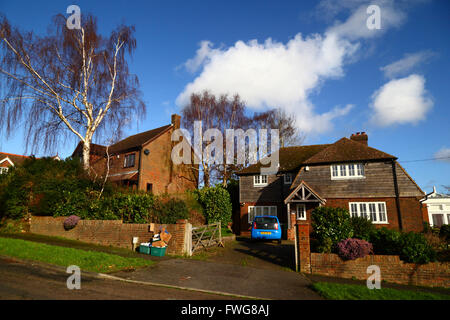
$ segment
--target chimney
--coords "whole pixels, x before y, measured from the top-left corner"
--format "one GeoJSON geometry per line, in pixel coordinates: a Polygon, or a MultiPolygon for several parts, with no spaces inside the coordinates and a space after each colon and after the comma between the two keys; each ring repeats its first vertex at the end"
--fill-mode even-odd
{"type": "Polygon", "coordinates": [[[364,132],[358,132],[353,134],[352,134],[350,138],[352,140],[363,144],[367,146],[368,144],[368,135],[364,132]]]}
{"type": "Polygon", "coordinates": [[[181,116],[176,114],[172,114],[171,118],[171,122],[175,129],[179,129],[180,128],[181,116]]]}

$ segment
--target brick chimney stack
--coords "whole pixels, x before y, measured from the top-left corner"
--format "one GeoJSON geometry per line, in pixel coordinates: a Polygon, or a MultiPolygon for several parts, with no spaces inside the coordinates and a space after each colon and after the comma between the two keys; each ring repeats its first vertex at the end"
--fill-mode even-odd
{"type": "Polygon", "coordinates": [[[176,114],[172,114],[171,118],[171,122],[175,129],[179,129],[180,128],[181,116],[176,114]]]}
{"type": "Polygon", "coordinates": [[[352,140],[363,144],[367,146],[368,144],[368,135],[364,132],[358,132],[353,134],[352,134],[350,138],[352,140]]]}

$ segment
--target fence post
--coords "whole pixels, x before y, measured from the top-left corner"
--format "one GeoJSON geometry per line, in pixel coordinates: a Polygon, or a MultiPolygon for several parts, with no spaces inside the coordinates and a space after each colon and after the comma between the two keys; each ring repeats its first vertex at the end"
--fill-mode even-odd
{"type": "Polygon", "coordinates": [[[311,273],[311,265],[310,244],[309,227],[309,223],[303,222],[298,222],[296,226],[296,244],[297,248],[296,261],[296,269],[303,273],[311,273]]]}

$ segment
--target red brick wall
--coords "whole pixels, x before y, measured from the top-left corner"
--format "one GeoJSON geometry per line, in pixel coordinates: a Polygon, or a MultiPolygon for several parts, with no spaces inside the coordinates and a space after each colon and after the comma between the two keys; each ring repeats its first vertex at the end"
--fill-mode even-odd
{"type": "Polygon", "coordinates": [[[354,260],[344,261],[336,254],[331,254],[311,253],[311,273],[342,278],[355,278],[361,280],[365,280],[370,276],[367,273],[367,267],[371,265],[376,265],[380,267],[381,275],[381,279],[389,282],[408,285],[412,285],[438,287],[450,287],[450,263],[441,263],[437,262],[420,265],[412,263],[406,263],[400,260],[398,256],[394,256],[372,255],[354,260]]]}
{"type": "Polygon", "coordinates": [[[167,253],[172,254],[184,254],[186,222],[185,219],[176,224],[165,225],[153,224],[127,224],[117,220],[80,220],[75,228],[66,231],[63,226],[64,217],[52,218],[54,217],[32,217],[30,228],[30,232],[33,233],[51,236],[57,236],[80,241],[102,245],[127,248],[132,249],[132,237],[139,237],[139,242],[147,242],[153,237],[153,229],[157,234],[161,226],[165,226],[167,230],[172,236],[168,244],[167,253]]]}

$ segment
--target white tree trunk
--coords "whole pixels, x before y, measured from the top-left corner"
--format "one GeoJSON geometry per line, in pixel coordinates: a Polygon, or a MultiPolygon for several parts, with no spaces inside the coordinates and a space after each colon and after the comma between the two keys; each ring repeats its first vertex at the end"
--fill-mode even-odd
{"type": "Polygon", "coordinates": [[[85,171],[89,172],[90,166],[90,141],[86,140],[83,144],[83,167],[85,170],[85,171]]]}

